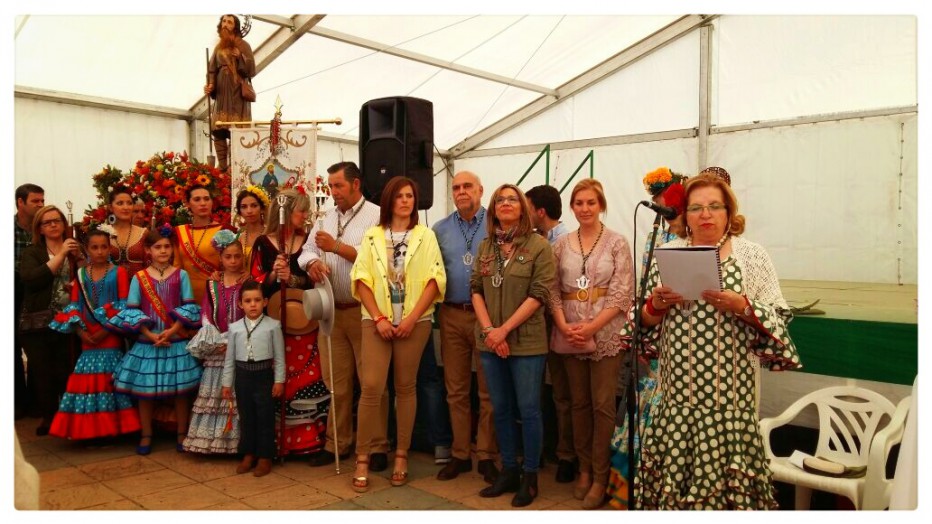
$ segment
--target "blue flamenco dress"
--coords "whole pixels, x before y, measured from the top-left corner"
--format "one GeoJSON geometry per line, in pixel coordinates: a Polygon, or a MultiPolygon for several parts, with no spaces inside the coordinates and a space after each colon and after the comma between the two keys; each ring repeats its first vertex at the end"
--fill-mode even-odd
{"type": "Polygon", "coordinates": [[[70,377],[49,431],[50,435],[73,440],[79,440],[114,436],[139,431],[140,425],[138,414],[129,396],[115,392],[112,383],[112,375],[122,356],[123,339],[108,328],[109,319],[117,315],[125,306],[129,278],[124,269],[114,265],[97,283],[91,279],[85,267],[79,270],[76,283],[72,287],[70,304],[50,322],[50,328],[61,333],[72,333],[79,328],[93,337],[102,331],[106,332],[104,338],[95,344],[82,343],[82,352],[70,377]]]}
{"type": "MultiPolygon", "coordinates": [[[[189,394],[198,388],[202,371],[200,366],[186,349],[187,339],[177,334],[172,336],[169,346],[156,347],[146,337],[141,336],[114,371],[114,387],[117,392],[128,394],[140,399],[149,400],[168,398],[189,394]]],[[[162,281],[156,280],[144,270],[134,276],[130,285],[126,308],[109,321],[111,326],[125,334],[141,334],[142,328],[147,327],[154,335],[169,329],[175,321],[180,321],[185,328],[196,329],[200,323],[200,308],[195,302],[188,274],[183,270],[177,270],[162,281]]]]}

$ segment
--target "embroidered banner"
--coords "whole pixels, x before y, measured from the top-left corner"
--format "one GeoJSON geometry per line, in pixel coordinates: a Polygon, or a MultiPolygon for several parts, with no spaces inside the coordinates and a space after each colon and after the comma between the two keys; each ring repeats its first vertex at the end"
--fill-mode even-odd
{"type": "MultiPolygon", "coordinates": [[[[232,198],[247,185],[262,186],[273,200],[280,187],[302,185],[309,196],[314,194],[317,172],[316,158],[317,128],[280,125],[274,141],[271,135],[272,126],[231,129],[231,150],[232,198]]],[[[236,209],[231,212],[235,217],[236,209]]]]}

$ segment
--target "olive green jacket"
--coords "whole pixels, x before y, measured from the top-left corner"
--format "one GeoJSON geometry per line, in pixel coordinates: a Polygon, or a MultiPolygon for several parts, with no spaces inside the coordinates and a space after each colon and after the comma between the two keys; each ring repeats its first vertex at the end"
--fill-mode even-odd
{"type": "MultiPolygon", "coordinates": [[[[506,339],[511,355],[522,356],[544,355],[548,352],[549,346],[544,316],[550,296],[550,290],[556,274],[553,254],[550,243],[543,237],[534,233],[514,239],[515,252],[503,272],[503,281],[500,287],[494,287],[491,280],[497,269],[496,252],[493,245],[494,239],[484,239],[480,244],[471,275],[471,292],[483,296],[492,324],[498,326],[505,322],[529,296],[542,304],[528,320],[509,333],[506,339]]],[[[475,329],[477,347],[483,351],[491,351],[479,336],[482,332],[482,328],[477,321],[475,329]]]]}

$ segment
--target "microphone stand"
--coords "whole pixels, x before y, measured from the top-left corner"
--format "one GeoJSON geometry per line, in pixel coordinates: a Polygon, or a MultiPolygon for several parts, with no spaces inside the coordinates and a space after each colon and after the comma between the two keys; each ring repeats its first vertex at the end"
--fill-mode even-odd
{"type": "Polygon", "coordinates": [[[635,433],[639,428],[639,418],[637,393],[638,373],[638,363],[641,346],[641,322],[642,310],[646,301],[646,285],[662,216],[658,213],[653,223],[650,243],[648,248],[646,264],[643,265],[640,285],[636,287],[636,296],[634,316],[634,327],[631,346],[627,356],[630,373],[625,385],[625,396],[627,420],[628,420],[627,435],[628,472],[629,480],[627,488],[628,510],[633,511],[638,509],[634,495],[637,471],[636,462],[640,455],[635,452],[635,433]]]}

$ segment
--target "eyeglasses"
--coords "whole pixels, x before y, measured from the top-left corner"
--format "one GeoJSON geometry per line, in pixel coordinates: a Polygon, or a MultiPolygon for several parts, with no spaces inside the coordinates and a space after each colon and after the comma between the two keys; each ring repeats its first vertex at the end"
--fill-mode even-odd
{"type": "Polygon", "coordinates": [[[720,203],[714,203],[706,206],[696,204],[688,206],[686,209],[687,212],[691,214],[701,214],[705,209],[712,213],[720,211],[727,209],[727,205],[720,203]]]}
{"type": "Polygon", "coordinates": [[[42,221],[40,222],[40,226],[60,225],[64,222],[59,218],[54,218],[56,219],[51,219],[42,221]]]}
{"type": "Polygon", "coordinates": [[[500,196],[495,199],[496,205],[500,205],[507,202],[513,205],[518,204],[520,201],[517,196],[500,196]]]}

